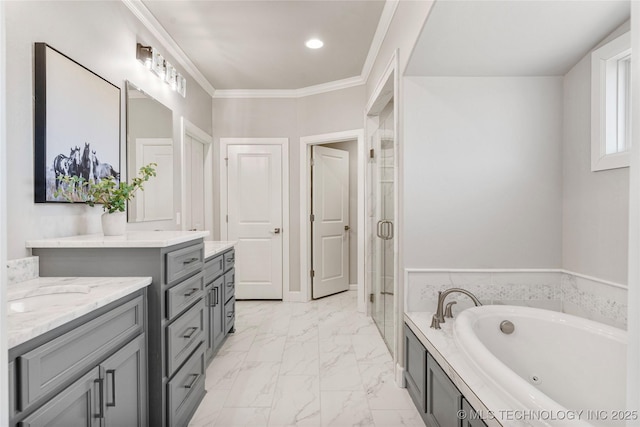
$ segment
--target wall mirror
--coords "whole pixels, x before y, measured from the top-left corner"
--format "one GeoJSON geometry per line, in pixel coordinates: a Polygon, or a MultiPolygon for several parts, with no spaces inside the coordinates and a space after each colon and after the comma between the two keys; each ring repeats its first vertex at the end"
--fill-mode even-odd
{"type": "Polygon", "coordinates": [[[144,191],[138,192],[128,207],[128,222],[144,222],[151,221],[172,220],[174,208],[173,195],[173,114],[171,110],[141,90],[132,83],[127,81],[126,85],[127,131],[127,173],[128,179],[136,176],[140,167],[152,162],[157,164],[156,171],[158,175],[145,184],[144,191]]]}

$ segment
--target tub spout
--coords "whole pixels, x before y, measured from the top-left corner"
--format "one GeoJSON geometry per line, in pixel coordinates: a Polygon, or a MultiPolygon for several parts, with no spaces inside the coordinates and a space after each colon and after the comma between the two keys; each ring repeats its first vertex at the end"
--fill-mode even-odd
{"type": "MultiPolygon", "coordinates": [[[[440,324],[445,322],[444,307],[444,302],[447,296],[452,293],[461,293],[468,296],[474,302],[475,306],[481,306],[482,304],[472,293],[464,289],[460,288],[451,288],[444,291],[439,291],[438,294],[437,310],[436,311],[432,318],[431,328],[436,329],[441,329],[440,324]]],[[[451,311],[451,303],[447,305],[447,317],[453,317],[451,311]]]]}

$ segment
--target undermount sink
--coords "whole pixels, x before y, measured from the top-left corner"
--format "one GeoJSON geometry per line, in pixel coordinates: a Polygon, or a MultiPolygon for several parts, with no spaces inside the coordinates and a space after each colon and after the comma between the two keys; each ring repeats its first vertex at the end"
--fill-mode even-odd
{"type": "Polygon", "coordinates": [[[49,307],[52,307],[67,304],[75,298],[88,294],[91,290],[89,286],[77,285],[64,285],[56,286],[44,287],[31,292],[27,295],[17,298],[9,300],[9,311],[17,313],[31,312],[49,307]]]}

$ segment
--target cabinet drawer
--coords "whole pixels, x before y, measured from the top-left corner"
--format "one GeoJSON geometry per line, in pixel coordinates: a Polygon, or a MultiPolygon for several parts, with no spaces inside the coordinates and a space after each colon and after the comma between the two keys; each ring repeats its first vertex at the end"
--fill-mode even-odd
{"type": "Polygon", "coordinates": [[[19,369],[17,373],[16,383],[20,385],[19,410],[24,410],[41,398],[57,389],[77,376],[88,368],[95,365],[108,353],[120,347],[134,336],[142,332],[144,321],[144,298],[140,296],[128,302],[29,352],[19,357],[17,365],[19,369]]]}
{"type": "Polygon", "coordinates": [[[224,297],[223,301],[226,302],[230,300],[230,298],[234,296],[235,292],[235,270],[233,269],[225,274],[224,279],[224,297]]]}
{"type": "Polygon", "coordinates": [[[193,273],[201,270],[204,264],[204,246],[202,242],[200,244],[173,251],[166,254],[166,283],[170,285],[188,276],[193,273]]]}
{"type": "Polygon", "coordinates": [[[204,354],[204,347],[202,344],[200,347],[184,366],[178,372],[173,379],[168,382],[167,387],[167,396],[168,426],[186,426],[191,415],[199,403],[204,394],[205,365],[204,354]]]}
{"type": "Polygon", "coordinates": [[[224,317],[225,333],[230,331],[233,327],[235,318],[235,298],[233,297],[225,304],[224,317]]]}
{"type": "Polygon", "coordinates": [[[224,260],[224,271],[226,271],[234,267],[235,261],[235,250],[233,249],[223,254],[224,260]]]}
{"type": "Polygon", "coordinates": [[[166,342],[167,346],[167,376],[170,377],[175,370],[179,367],[198,346],[204,340],[204,301],[201,299],[200,301],[166,328],[167,338],[166,342]]]}
{"type": "Polygon", "coordinates": [[[208,283],[212,280],[217,278],[223,273],[224,269],[224,256],[221,254],[211,259],[206,261],[205,266],[205,282],[208,283]]]}
{"type": "Polygon", "coordinates": [[[166,300],[167,312],[166,316],[168,319],[172,319],[187,308],[197,300],[203,297],[204,293],[204,277],[203,273],[200,273],[195,276],[190,278],[166,291],[166,300]]]}

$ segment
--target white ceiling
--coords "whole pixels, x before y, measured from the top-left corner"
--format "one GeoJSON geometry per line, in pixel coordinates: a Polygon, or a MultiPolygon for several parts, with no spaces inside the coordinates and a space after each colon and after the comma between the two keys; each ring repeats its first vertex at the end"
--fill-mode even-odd
{"type": "Polygon", "coordinates": [[[271,0],[197,1],[189,0],[171,1],[143,0],[144,4],[215,89],[298,89],[361,75],[384,5],[384,0],[345,0],[337,1],[297,0],[279,1],[271,0]],[[305,47],[305,41],[313,37],[321,38],[325,44],[322,49],[312,50],[305,47]]]}
{"type": "Polygon", "coordinates": [[[536,0],[530,1],[492,1],[476,0],[472,1],[440,0],[434,5],[412,55],[406,75],[441,76],[543,76],[564,75],[592,48],[601,40],[628,19],[630,15],[630,1],[559,0],[547,1],[536,0]]]}

